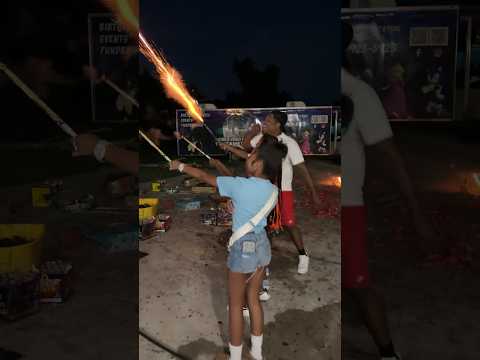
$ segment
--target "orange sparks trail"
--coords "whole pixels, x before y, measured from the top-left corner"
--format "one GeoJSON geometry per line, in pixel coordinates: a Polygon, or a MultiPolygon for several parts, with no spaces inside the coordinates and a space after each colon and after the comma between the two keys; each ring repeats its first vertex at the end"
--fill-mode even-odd
{"type": "Polygon", "coordinates": [[[142,33],[139,33],[140,46],[140,50],[147,59],[154,64],[155,68],[166,91],[167,96],[173,99],[182,105],[192,117],[194,119],[203,123],[202,111],[198,103],[189,93],[179,73],[172,66],[168,64],[163,56],[152,46],[148,42],[144,37],[142,33]]]}
{"type": "Polygon", "coordinates": [[[173,68],[159,52],[148,42],[140,31],[138,17],[139,10],[138,0],[102,0],[105,5],[112,10],[117,17],[120,23],[132,34],[139,37],[140,45],[140,50],[145,57],[154,65],[161,82],[165,89],[167,96],[173,99],[185,108],[189,114],[195,120],[203,123],[203,116],[201,108],[197,101],[191,96],[186,87],[179,72],[173,68]]]}

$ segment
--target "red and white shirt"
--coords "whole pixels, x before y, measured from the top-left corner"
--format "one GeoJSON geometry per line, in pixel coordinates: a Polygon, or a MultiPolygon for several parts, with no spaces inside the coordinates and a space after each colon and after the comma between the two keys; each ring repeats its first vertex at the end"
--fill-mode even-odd
{"type": "MultiPolygon", "coordinates": [[[[304,158],[301,150],[297,142],[292,138],[284,133],[281,133],[277,138],[280,142],[287,146],[288,150],[287,155],[284,159],[282,163],[282,176],[281,191],[293,191],[292,182],[293,184],[293,167],[300,164],[304,162],[304,158]]],[[[264,134],[259,134],[253,138],[250,143],[253,148],[257,146],[263,135],[264,134]]]]}

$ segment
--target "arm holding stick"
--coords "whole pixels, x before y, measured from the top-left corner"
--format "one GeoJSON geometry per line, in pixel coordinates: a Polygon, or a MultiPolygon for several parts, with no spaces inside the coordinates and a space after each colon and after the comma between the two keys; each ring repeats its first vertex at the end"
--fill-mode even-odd
{"type": "Polygon", "coordinates": [[[234,173],[229,169],[220,161],[215,159],[211,159],[210,161],[210,165],[214,167],[224,176],[234,176],[234,173]]]}
{"type": "Polygon", "coordinates": [[[127,150],[106,142],[102,141],[96,136],[92,134],[80,134],[75,139],[76,150],[73,154],[73,156],[82,156],[93,155],[100,161],[106,161],[119,168],[132,174],[138,174],[139,170],[139,157],[138,152],[127,150]]]}
{"type": "Polygon", "coordinates": [[[204,171],[188,165],[181,162],[177,160],[173,160],[170,164],[170,170],[177,170],[183,173],[185,173],[206,183],[212,186],[217,187],[217,177],[213,175],[209,174],[204,171]]]}
{"type": "Polygon", "coordinates": [[[243,159],[247,159],[249,155],[250,154],[246,151],[238,147],[223,143],[219,145],[222,150],[230,152],[236,156],[243,159]]]}
{"type": "Polygon", "coordinates": [[[261,133],[261,126],[257,124],[252,127],[251,130],[248,131],[243,140],[242,145],[242,146],[247,152],[252,150],[251,142],[254,137],[261,133]]]}

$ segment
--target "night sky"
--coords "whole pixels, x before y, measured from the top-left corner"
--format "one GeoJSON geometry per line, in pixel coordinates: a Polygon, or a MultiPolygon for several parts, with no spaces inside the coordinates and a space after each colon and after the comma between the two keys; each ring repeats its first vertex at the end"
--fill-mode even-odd
{"type": "Polygon", "coordinates": [[[238,90],[239,84],[232,70],[234,60],[250,57],[262,68],[268,64],[276,64],[280,69],[280,79],[279,90],[288,92],[296,100],[303,100],[309,105],[330,105],[339,94],[340,32],[340,0],[318,1],[297,0],[284,5],[280,2],[266,1],[212,1],[204,2],[143,0],[141,4],[140,12],[142,32],[163,50],[169,62],[181,72],[187,84],[196,87],[209,99],[224,99],[228,90],[238,90]]]}

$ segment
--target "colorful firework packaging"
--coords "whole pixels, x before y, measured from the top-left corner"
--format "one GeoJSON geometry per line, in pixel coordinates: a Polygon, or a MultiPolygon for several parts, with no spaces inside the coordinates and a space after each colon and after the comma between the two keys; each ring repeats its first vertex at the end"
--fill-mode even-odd
{"type": "Polygon", "coordinates": [[[7,320],[15,320],[37,312],[39,309],[39,273],[35,271],[25,273],[12,273],[0,274],[0,316],[7,320]]]}
{"type": "Polygon", "coordinates": [[[69,297],[72,291],[71,283],[72,279],[71,275],[72,265],[60,260],[58,261],[50,261],[43,264],[40,269],[41,274],[40,283],[40,302],[45,303],[62,303],[69,297]]]}

